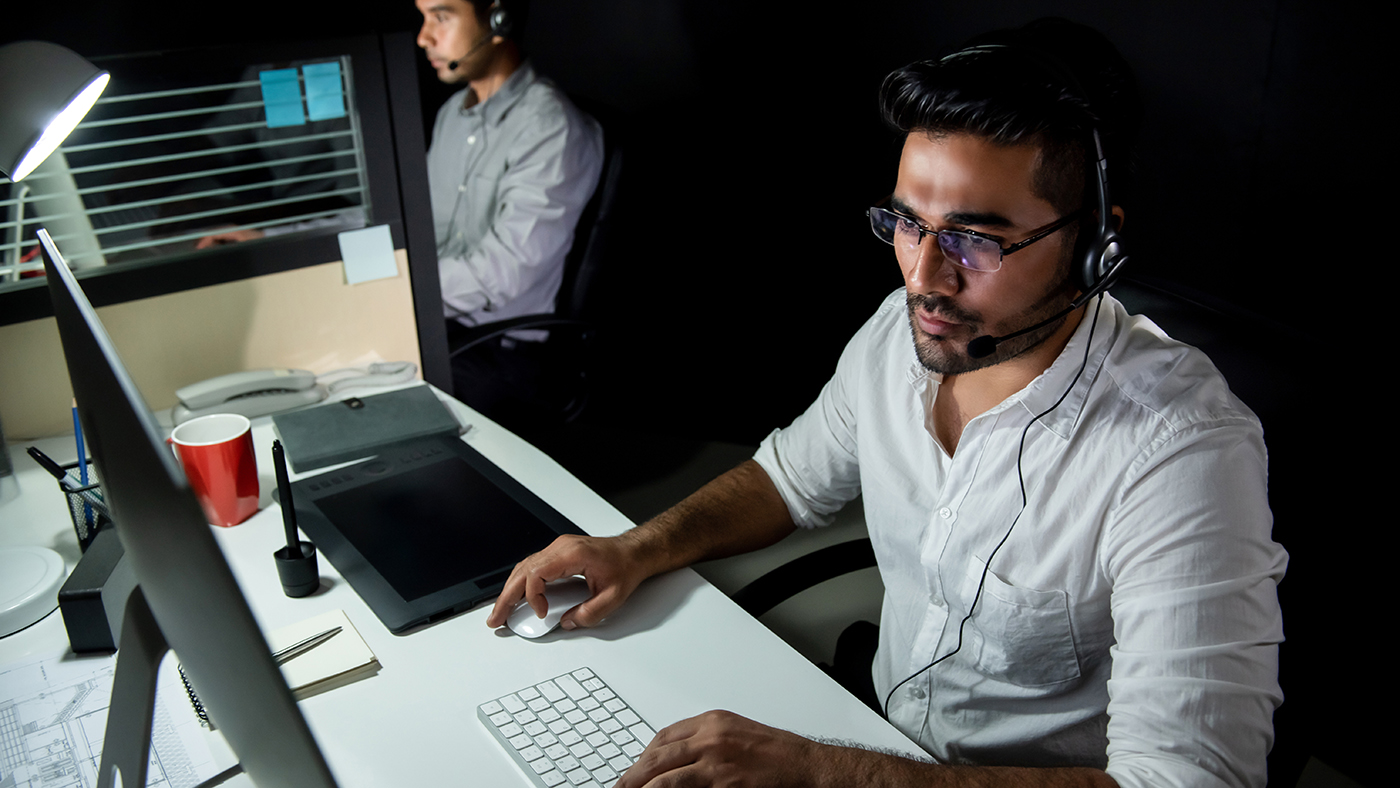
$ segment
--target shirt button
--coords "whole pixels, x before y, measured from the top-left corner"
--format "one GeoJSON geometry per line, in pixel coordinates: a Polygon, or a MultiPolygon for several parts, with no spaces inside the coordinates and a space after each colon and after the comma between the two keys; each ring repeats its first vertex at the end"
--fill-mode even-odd
{"type": "Polygon", "coordinates": [[[924,700],[926,697],[926,692],[920,687],[916,687],[911,689],[911,693],[912,697],[918,700],[924,700]]]}
{"type": "Polygon", "coordinates": [[[476,141],[476,136],[474,135],[470,135],[467,139],[468,144],[474,144],[476,141]]]}
{"type": "Polygon", "coordinates": [[[939,516],[944,519],[949,519],[952,515],[951,509],[947,507],[944,507],[939,510],[939,516]]]}
{"type": "Polygon", "coordinates": [[[460,184],[458,188],[459,193],[464,192],[466,191],[465,184],[460,184]]]}

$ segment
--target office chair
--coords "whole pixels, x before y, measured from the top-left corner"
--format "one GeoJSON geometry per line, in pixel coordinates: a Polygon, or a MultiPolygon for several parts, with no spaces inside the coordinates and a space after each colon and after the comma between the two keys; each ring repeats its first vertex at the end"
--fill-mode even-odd
{"type": "Polygon", "coordinates": [[[450,337],[448,352],[449,359],[508,332],[526,329],[550,329],[546,343],[558,347],[568,347],[568,357],[577,359],[576,371],[565,385],[570,389],[560,412],[561,422],[571,422],[579,416],[587,404],[589,395],[589,358],[596,327],[590,319],[588,308],[599,271],[607,256],[623,163],[625,125],[620,118],[606,110],[577,101],[575,103],[600,122],[604,129],[604,161],[599,183],[579,219],[572,247],[566,257],[563,277],[554,312],[527,315],[475,327],[450,337]]]}

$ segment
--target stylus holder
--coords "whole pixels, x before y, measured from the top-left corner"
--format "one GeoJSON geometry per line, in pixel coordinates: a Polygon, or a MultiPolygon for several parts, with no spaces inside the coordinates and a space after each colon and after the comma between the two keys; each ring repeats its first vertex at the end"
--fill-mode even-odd
{"type": "MultiPolygon", "coordinates": [[[[68,503],[69,512],[73,523],[80,550],[85,553],[99,531],[111,524],[110,513],[105,503],[100,484],[97,478],[95,466],[88,462],[87,468],[90,484],[74,487],[60,484],[68,503]]],[[[76,470],[80,463],[75,461],[61,466],[62,470],[71,472],[72,478],[78,478],[81,474],[76,470]]]]}
{"type": "Polygon", "coordinates": [[[310,595],[319,588],[320,582],[315,545],[308,541],[299,541],[299,551],[289,546],[274,552],[278,574],[285,594],[289,597],[298,598],[310,595]]]}

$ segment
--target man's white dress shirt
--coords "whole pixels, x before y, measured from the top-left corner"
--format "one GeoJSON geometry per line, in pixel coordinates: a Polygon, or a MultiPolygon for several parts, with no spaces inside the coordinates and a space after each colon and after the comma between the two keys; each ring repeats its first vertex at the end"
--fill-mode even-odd
{"type": "Polygon", "coordinates": [[[852,339],[817,401],[790,426],[767,437],[757,455],[801,527],[823,525],[845,503],[862,494],[866,519],[886,589],[873,679],[882,702],[890,694],[890,721],[942,761],[999,765],[1102,767],[1123,786],[1263,785],[1274,710],[1282,699],[1277,680],[1277,645],[1283,637],[1276,587],[1286,567],[1287,553],[1272,540],[1262,429],[1206,357],[1105,296],[1095,324],[1095,301],[1055,363],[1026,388],[968,423],[952,457],[935,440],[931,414],[941,377],[922,368],[914,353],[903,289],[891,295],[852,339]],[[925,671],[928,664],[953,651],[991,554],[1003,537],[956,655],[925,671]]]}

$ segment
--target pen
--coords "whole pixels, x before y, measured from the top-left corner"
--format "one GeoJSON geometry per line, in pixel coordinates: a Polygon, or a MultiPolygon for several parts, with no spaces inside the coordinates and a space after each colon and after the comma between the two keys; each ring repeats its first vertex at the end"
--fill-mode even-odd
{"type": "Polygon", "coordinates": [[[322,632],[279,650],[273,654],[275,661],[280,665],[304,653],[326,641],[340,632],[343,627],[337,626],[322,632]]]}
{"type": "Polygon", "coordinates": [[[39,465],[61,482],[65,481],[67,474],[58,463],[48,456],[35,446],[29,446],[26,451],[39,465]]]}
{"type": "MultiPolygon", "coordinates": [[[[37,463],[54,477],[65,491],[74,494],[79,495],[95,505],[104,501],[100,492],[96,490],[85,490],[80,488],[87,486],[70,478],[69,474],[55,461],[35,446],[29,446],[26,451],[37,463]]],[[[104,505],[100,510],[103,514],[110,516],[104,505]]]]}

